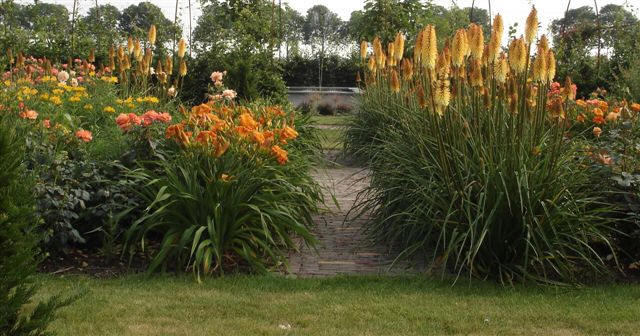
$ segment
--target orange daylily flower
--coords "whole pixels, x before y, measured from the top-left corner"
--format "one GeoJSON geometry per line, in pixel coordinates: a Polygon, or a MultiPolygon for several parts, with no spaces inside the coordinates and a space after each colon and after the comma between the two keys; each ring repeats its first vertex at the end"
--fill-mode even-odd
{"type": "Polygon", "coordinates": [[[92,139],[92,134],[90,131],[82,129],[81,129],[75,132],[76,137],[82,141],[86,142],[90,142],[92,139]]]}
{"type": "Polygon", "coordinates": [[[288,160],[288,153],[280,147],[277,145],[271,147],[271,151],[274,156],[275,156],[279,164],[282,165],[286,164],[288,160]]]}

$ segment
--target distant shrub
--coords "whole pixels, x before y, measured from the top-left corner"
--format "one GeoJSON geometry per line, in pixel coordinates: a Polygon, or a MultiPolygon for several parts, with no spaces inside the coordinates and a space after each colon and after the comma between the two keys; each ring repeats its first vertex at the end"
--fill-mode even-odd
{"type": "Polygon", "coordinates": [[[318,114],[325,116],[334,115],[336,112],[336,110],[333,105],[325,103],[320,103],[316,108],[318,114]]]}

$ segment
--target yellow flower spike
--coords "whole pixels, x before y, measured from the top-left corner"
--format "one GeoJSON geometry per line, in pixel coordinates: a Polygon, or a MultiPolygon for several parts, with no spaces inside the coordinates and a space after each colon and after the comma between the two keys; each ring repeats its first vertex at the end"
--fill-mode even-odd
{"type": "Polygon", "coordinates": [[[373,56],[372,55],[369,59],[368,64],[368,68],[370,72],[375,72],[376,70],[376,64],[375,60],[373,56]]]}
{"type": "Polygon", "coordinates": [[[389,42],[387,48],[388,60],[390,64],[390,66],[393,66],[393,62],[395,59],[395,44],[391,42],[389,42]]]}
{"type": "MultiPolygon", "coordinates": [[[[450,76],[451,66],[450,67],[451,62],[450,58],[449,51],[446,47],[440,54],[437,61],[436,71],[438,78],[445,79],[449,77],[450,76]]],[[[435,80],[432,77],[432,81],[435,80]]]]}
{"type": "Polygon", "coordinates": [[[539,23],[537,15],[537,11],[534,6],[526,20],[525,29],[525,40],[527,45],[531,45],[535,39],[538,31],[538,27],[539,23]]]}
{"type": "Polygon", "coordinates": [[[95,49],[91,49],[88,57],[88,62],[93,63],[95,62],[95,49]]]}
{"type": "Polygon", "coordinates": [[[184,58],[186,51],[186,43],[184,39],[185,38],[181,38],[178,44],[178,51],[177,53],[179,58],[184,58]]]}
{"type": "Polygon", "coordinates": [[[156,32],[156,27],[153,23],[150,27],[148,34],[148,40],[152,46],[154,46],[156,41],[156,36],[157,30],[156,32]]]}
{"type": "Polygon", "coordinates": [[[392,92],[396,93],[396,94],[400,92],[400,84],[396,70],[395,69],[391,71],[391,88],[392,92]]]}
{"type": "Polygon", "coordinates": [[[374,40],[373,45],[374,49],[374,53],[376,60],[377,65],[380,69],[384,68],[384,57],[385,57],[384,53],[382,49],[382,45],[380,40],[377,36],[374,40]]]}
{"type": "Polygon", "coordinates": [[[364,40],[362,40],[360,46],[360,56],[362,61],[365,61],[367,57],[368,46],[368,42],[364,40]]]}
{"type": "Polygon", "coordinates": [[[402,62],[402,66],[403,76],[404,80],[411,80],[413,76],[413,66],[412,62],[408,59],[403,59],[402,62]]]}
{"type": "MultiPolygon", "coordinates": [[[[435,95],[434,99],[436,104],[441,107],[446,107],[449,105],[451,93],[450,92],[450,81],[447,79],[439,79],[436,83],[435,91],[435,95]]],[[[443,114],[439,113],[441,115],[443,114]]]]}
{"type": "Polygon", "coordinates": [[[472,59],[477,60],[481,59],[483,54],[484,48],[484,37],[482,27],[478,25],[472,23],[469,28],[469,42],[470,54],[472,59]]]}
{"type": "Polygon", "coordinates": [[[131,36],[129,36],[127,40],[127,52],[130,56],[132,54],[134,49],[134,45],[133,40],[131,36]]]}
{"type": "Polygon", "coordinates": [[[565,80],[565,85],[564,87],[566,99],[571,100],[575,100],[576,96],[576,91],[574,90],[574,86],[570,77],[567,76],[565,80]]]}
{"type": "Polygon", "coordinates": [[[549,82],[553,82],[554,79],[556,74],[556,61],[555,56],[552,50],[547,51],[547,60],[546,58],[547,68],[546,81],[549,82]]]}
{"type": "Polygon", "coordinates": [[[537,54],[533,64],[533,80],[535,81],[542,82],[546,82],[547,78],[547,55],[543,53],[544,54],[537,54]]]}
{"type": "Polygon", "coordinates": [[[423,34],[421,56],[422,66],[430,70],[434,70],[437,59],[437,46],[436,31],[434,25],[428,25],[425,29],[423,34]]]}
{"type": "Polygon", "coordinates": [[[475,59],[477,60],[472,61],[471,66],[471,74],[470,72],[471,85],[474,87],[483,87],[482,65],[481,64],[479,59],[475,59]]]}
{"type": "Polygon", "coordinates": [[[523,38],[512,40],[509,49],[508,60],[509,58],[509,64],[511,68],[515,73],[519,74],[525,71],[527,56],[526,49],[523,38]]]}
{"type": "Polygon", "coordinates": [[[167,56],[165,58],[165,70],[170,76],[173,72],[173,61],[171,57],[167,56]]]}
{"type": "Polygon", "coordinates": [[[467,53],[469,46],[465,29],[458,29],[454,37],[452,45],[452,62],[453,66],[457,67],[461,67],[464,63],[464,59],[467,53]]]}
{"type": "Polygon", "coordinates": [[[399,62],[403,59],[404,53],[405,36],[401,33],[397,33],[396,38],[394,42],[395,46],[395,59],[396,63],[401,63],[399,62]]]}
{"type": "Polygon", "coordinates": [[[501,84],[505,84],[509,69],[506,58],[505,59],[504,53],[499,59],[498,61],[494,63],[494,76],[497,82],[501,84]]]}
{"type": "Polygon", "coordinates": [[[133,54],[135,59],[138,61],[140,61],[142,56],[142,52],[141,45],[139,39],[135,39],[134,44],[133,54]]]}
{"type": "Polygon", "coordinates": [[[413,60],[414,64],[419,65],[421,60],[422,47],[423,43],[422,41],[424,36],[424,30],[418,32],[413,52],[413,60]]]}
{"type": "Polygon", "coordinates": [[[545,34],[543,34],[539,40],[538,43],[538,53],[546,54],[550,49],[549,50],[549,45],[548,40],[545,34]]]}
{"type": "Polygon", "coordinates": [[[184,77],[187,73],[187,67],[186,63],[184,59],[182,59],[180,63],[179,71],[179,75],[182,77],[184,77]]]}

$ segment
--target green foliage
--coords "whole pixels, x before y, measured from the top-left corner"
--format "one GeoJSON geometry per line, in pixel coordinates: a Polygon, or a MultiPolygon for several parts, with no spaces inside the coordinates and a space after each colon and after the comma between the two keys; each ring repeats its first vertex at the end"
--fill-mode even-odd
{"type": "Polygon", "coordinates": [[[548,117],[545,86],[540,90],[538,107],[530,107],[523,101],[513,113],[501,99],[501,93],[489,97],[492,108],[487,108],[469,87],[457,88],[466,94],[457,97],[442,117],[431,110],[431,105],[420,107],[416,96],[391,93],[387,79],[378,73],[375,83],[365,89],[362,103],[347,133],[347,150],[364,158],[371,168],[371,185],[361,197],[358,213],[372,214],[374,219],[366,229],[373,239],[400,251],[398,258],[416,256],[432,258],[434,267],[442,267],[443,272],[495,279],[504,283],[533,280],[545,282],[564,281],[579,281],[584,274],[607,274],[607,267],[602,254],[614,254],[611,242],[610,208],[593,188],[592,176],[585,170],[586,158],[577,158],[575,145],[564,139],[565,128],[548,117]]]}
{"type": "MultiPolygon", "coordinates": [[[[298,248],[292,236],[299,237],[309,245],[316,241],[308,230],[312,224],[311,214],[316,211],[321,197],[317,184],[309,174],[314,150],[303,141],[294,145],[289,153],[289,163],[281,166],[265,160],[262,156],[230,148],[228,152],[218,158],[197,148],[187,149],[183,152],[160,156],[153,162],[149,162],[146,168],[131,171],[130,175],[138,181],[140,196],[147,205],[143,216],[130,227],[126,234],[126,241],[131,246],[140,241],[144,244],[146,238],[159,235],[162,240],[150,266],[150,271],[161,269],[193,270],[198,276],[214,272],[220,274],[229,269],[247,266],[256,271],[262,272],[271,266],[278,266],[286,261],[286,250],[298,248]]],[[[309,127],[300,127],[301,138],[313,137],[309,127]]]]}
{"type": "MultiPolygon", "coordinates": [[[[366,0],[363,10],[354,11],[348,24],[349,34],[354,41],[371,41],[377,36],[383,41],[390,42],[394,40],[397,33],[401,32],[409,36],[417,36],[417,32],[424,28],[428,24],[434,25],[441,37],[450,36],[456,29],[465,27],[470,23],[471,15],[471,8],[460,8],[455,6],[448,9],[442,6],[434,5],[429,2],[425,3],[418,0],[366,0]]],[[[473,22],[486,26],[484,31],[488,31],[489,16],[486,10],[479,8],[473,8],[473,22]]]]}
{"type": "Polygon", "coordinates": [[[30,168],[40,182],[35,188],[38,214],[43,219],[44,242],[50,252],[59,251],[74,243],[82,243],[89,247],[99,246],[102,239],[96,236],[111,214],[120,212],[137,204],[137,200],[130,180],[122,177],[122,169],[118,161],[95,161],[80,149],[56,150],[51,144],[29,142],[30,149],[27,158],[30,168]],[[89,232],[93,233],[88,241],[87,236],[89,232]]]}
{"type": "Polygon", "coordinates": [[[3,117],[0,121],[0,280],[0,335],[6,336],[35,335],[50,335],[46,330],[53,318],[55,312],[59,307],[69,304],[69,300],[60,300],[57,296],[39,303],[32,309],[26,307],[33,304],[32,300],[37,288],[33,284],[33,278],[39,258],[37,254],[37,248],[40,238],[37,228],[38,220],[34,212],[34,200],[31,190],[34,181],[26,176],[22,163],[24,146],[23,139],[17,136],[11,124],[3,117]]]}
{"type": "Polygon", "coordinates": [[[638,38],[640,34],[640,23],[633,13],[621,6],[610,4],[601,8],[597,16],[592,6],[585,6],[568,10],[564,17],[553,21],[551,26],[558,67],[558,76],[562,78],[569,76],[578,86],[578,96],[586,97],[600,87],[609,90],[615,90],[617,94],[622,95],[637,86],[635,78],[633,74],[638,46],[638,38]]]}
{"type": "MultiPolygon", "coordinates": [[[[357,61],[353,58],[348,58],[337,55],[329,55],[322,60],[324,69],[323,76],[323,86],[330,87],[352,87],[356,85],[356,73],[360,70],[357,61]]],[[[287,86],[318,86],[318,73],[320,58],[311,58],[299,56],[292,56],[282,61],[283,75],[283,79],[287,84],[287,86]]]]}
{"type": "Polygon", "coordinates": [[[228,71],[225,80],[229,87],[234,87],[241,99],[249,101],[261,98],[268,99],[276,103],[286,104],[286,87],[281,77],[281,70],[271,54],[246,52],[241,50],[228,53],[213,51],[200,54],[189,63],[190,72],[186,75],[181,94],[182,101],[196,104],[206,101],[207,88],[211,83],[210,78],[202,74],[210,74],[214,71],[228,71]]]}

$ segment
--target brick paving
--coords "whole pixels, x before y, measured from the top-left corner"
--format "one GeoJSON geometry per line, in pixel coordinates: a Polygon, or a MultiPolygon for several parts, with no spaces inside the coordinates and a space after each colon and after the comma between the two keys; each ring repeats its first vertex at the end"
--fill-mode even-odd
{"type": "Polygon", "coordinates": [[[323,168],[316,171],[314,176],[324,189],[325,199],[325,209],[314,217],[316,224],[313,232],[318,240],[318,244],[315,250],[307,247],[302,247],[300,252],[290,255],[288,272],[300,276],[328,276],[342,274],[381,274],[415,272],[415,268],[410,268],[405,262],[388,269],[394,259],[384,246],[372,246],[362,232],[362,228],[367,218],[363,217],[358,219],[346,218],[354,203],[359,192],[365,188],[368,182],[366,178],[367,172],[361,168],[347,167],[338,168],[323,168]],[[333,201],[334,197],[338,204],[333,201]]]}

